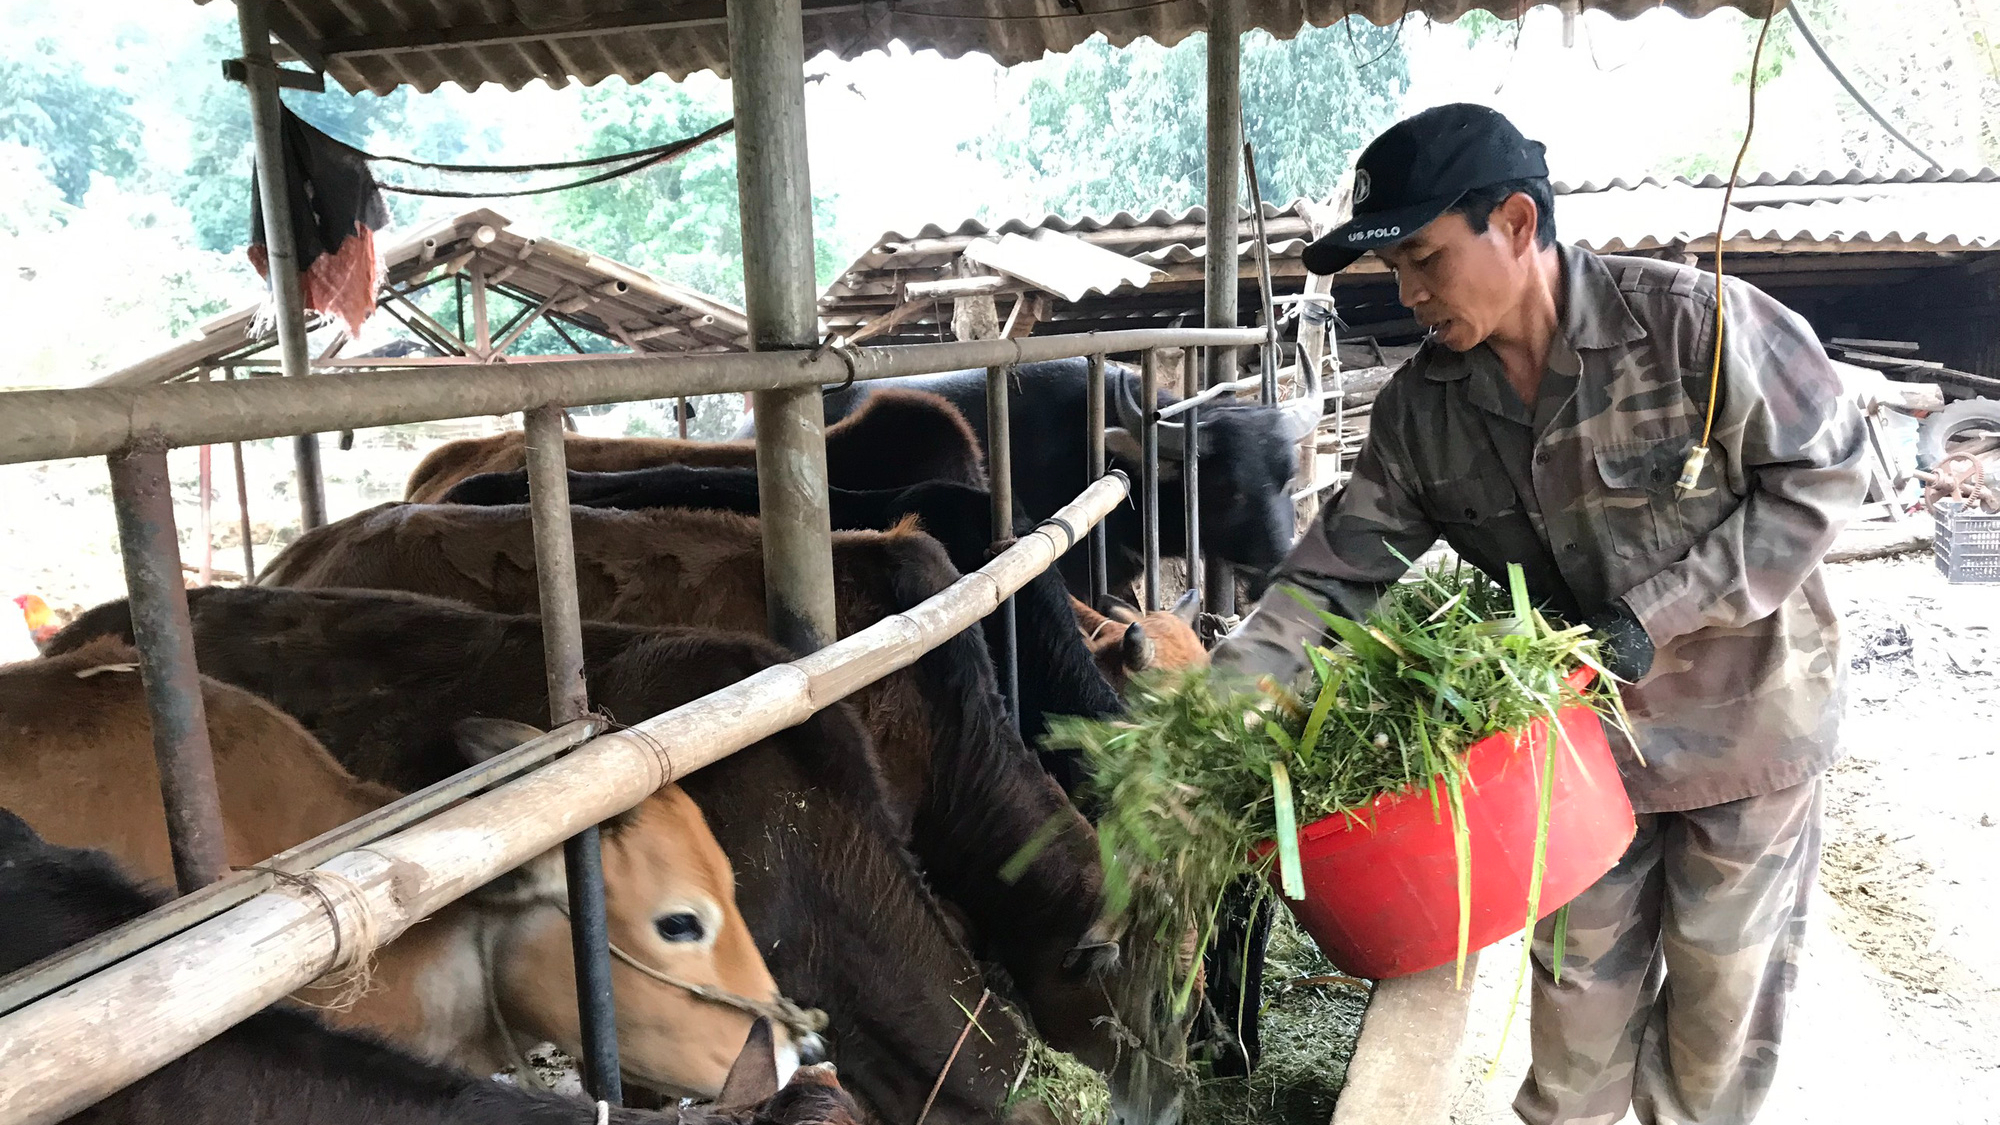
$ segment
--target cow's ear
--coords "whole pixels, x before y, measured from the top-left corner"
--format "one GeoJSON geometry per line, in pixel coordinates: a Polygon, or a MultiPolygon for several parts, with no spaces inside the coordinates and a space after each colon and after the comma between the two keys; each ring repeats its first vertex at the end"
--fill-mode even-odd
{"type": "Polygon", "coordinates": [[[452,728],[454,741],[462,756],[471,764],[480,764],[535,738],[542,736],[546,732],[531,725],[504,719],[481,717],[470,717],[455,723],[452,728]]]}
{"type": "Polygon", "coordinates": [[[1100,598],[1100,612],[1105,616],[1117,622],[1130,624],[1139,621],[1142,615],[1136,607],[1114,596],[1106,594],[1100,598]]]}
{"type": "Polygon", "coordinates": [[[1135,672],[1145,671],[1152,667],[1155,657],[1155,648],[1151,639],[1147,637],[1142,624],[1135,622],[1128,626],[1121,643],[1121,662],[1128,671],[1135,672]]]}
{"type": "Polygon", "coordinates": [[[768,1019],[760,1016],[754,1022],[743,1048],[727,1074],[716,1104],[725,1109],[744,1109],[759,1105],[776,1096],[778,1089],[778,1072],[772,1027],[768,1019]]]}
{"type": "Polygon", "coordinates": [[[1198,590],[1190,589],[1183,593],[1171,608],[1171,614],[1189,626],[1193,626],[1199,613],[1198,590]]]}

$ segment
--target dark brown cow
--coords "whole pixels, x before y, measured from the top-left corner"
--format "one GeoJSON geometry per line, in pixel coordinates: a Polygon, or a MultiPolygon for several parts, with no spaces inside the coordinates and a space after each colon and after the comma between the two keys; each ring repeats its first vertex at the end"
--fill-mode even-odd
{"type": "MultiPolygon", "coordinates": [[[[1110,970],[1113,996],[1129,1024],[1151,1026],[1136,1010],[1151,1005],[1157,981],[1135,969],[1117,968],[1118,952],[1101,925],[1102,880],[1092,831],[1014,733],[998,695],[992,665],[978,631],[968,629],[906,668],[856,692],[852,699],[882,752],[891,795],[911,816],[910,845],[937,893],[969,918],[978,951],[1007,968],[1046,1039],[1098,1067],[1111,1070],[1120,1054],[1119,1036],[1102,1022],[1112,1002],[1096,970],[1110,970]],[[1063,827],[1014,880],[1000,878],[1002,867],[1052,822],[1063,827]]],[[[666,509],[627,511],[575,508],[573,514],[578,593],[585,618],[761,631],[765,624],[762,546],[757,520],[725,513],[666,509]]],[[[537,607],[531,527],[524,509],[391,504],[306,533],[273,561],[260,581],[273,585],[398,589],[438,595],[506,613],[537,607]]],[[[915,530],[834,534],[837,628],[843,636],[919,604],[958,578],[941,546],[915,530]]]]}
{"type": "MultiPolygon", "coordinates": [[[[871,743],[848,708],[838,705],[682,779],[735,866],[738,905],[784,994],[829,1013],[828,1045],[845,1084],[878,1121],[898,1125],[915,1120],[984,986],[981,971],[926,891],[909,857],[892,842],[909,834],[908,821],[892,815],[871,743]]],[[[297,718],[352,770],[408,786],[430,784],[461,768],[452,726],[467,716],[482,715],[539,725],[547,721],[540,620],[480,611],[440,599],[379,591],[206,588],[188,594],[198,659],[205,673],[259,694],[297,718]]],[[[637,719],[669,710],[767,668],[785,655],[766,641],[697,630],[590,623],[584,629],[584,654],[593,703],[613,716],[637,719]]],[[[930,1115],[932,1123],[990,1122],[1018,1072],[1026,1049],[1017,1014],[996,1000],[951,1069],[930,1115]]],[[[86,612],[51,643],[58,652],[101,634],[130,638],[129,607],[118,601],[86,612]]]]}
{"type": "MultiPolygon", "coordinates": [[[[599,1119],[594,1104],[497,1082],[417,1059],[363,1035],[331,1029],[305,1011],[277,1004],[69,1120],[80,1125],[587,1125],[599,1119]]],[[[165,896],[139,886],[104,852],[65,848],[46,842],[19,816],[0,808],[0,973],[10,973],[160,906],[165,896]]],[[[858,1112],[826,1067],[803,1068],[781,1092],[769,1024],[760,1020],[726,1078],[718,1102],[657,1114],[611,1108],[607,1116],[614,1125],[855,1125],[858,1112]]]]}
{"type": "MultiPolygon", "coordinates": [[[[517,1050],[493,1013],[499,1011],[533,1043],[548,1039],[573,1052],[579,1049],[561,853],[553,850],[466,902],[451,904],[383,949],[373,965],[375,987],[329,1020],[374,1031],[425,1057],[489,1074],[510,1064],[517,1050]]],[[[63,655],[0,667],[0,805],[20,811],[41,835],[60,845],[103,848],[146,876],[164,879],[173,875],[145,700],[132,649],[102,638],[63,655]]],[[[777,990],[736,907],[731,868],[697,807],[679,787],[669,785],[608,827],[604,837],[608,922],[619,943],[663,972],[741,995],[772,998],[777,990]],[[691,925],[700,940],[669,940],[666,935],[691,925]]],[[[240,688],[205,680],[204,695],[230,863],[251,865],[380,807],[399,795],[382,785],[353,778],[295,721],[240,688]]],[[[624,1067],[638,1080],[658,1089],[714,1095],[752,1023],[749,1017],[622,967],[613,975],[624,1067]]],[[[306,995],[323,1001],[334,993],[308,988],[306,995]]]]}
{"type": "MultiPolygon", "coordinates": [[[[885,391],[872,397],[868,405],[826,430],[829,484],[848,489],[899,488],[935,479],[984,488],[983,456],[974,432],[955,408],[935,395],[913,391],[885,391]]],[[[755,441],[718,442],[659,438],[606,438],[565,435],[565,455],[568,468],[578,471],[622,471],[672,464],[706,467],[755,468],[755,441]]],[[[435,504],[462,479],[478,474],[516,470],[525,467],[524,434],[518,430],[488,437],[450,442],[429,453],[413,471],[406,486],[406,500],[435,504]]]]}

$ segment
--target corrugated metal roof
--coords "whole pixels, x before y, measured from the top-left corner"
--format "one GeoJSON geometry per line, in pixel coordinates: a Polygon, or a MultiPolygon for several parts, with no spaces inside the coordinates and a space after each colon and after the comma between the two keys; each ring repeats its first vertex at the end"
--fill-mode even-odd
{"type": "MultiPolygon", "coordinates": [[[[1725,246],[1730,253],[1954,251],[2000,249],[2000,170],[1867,175],[1843,171],[1805,171],[1743,178],[1732,199],[1725,246]]],[[[1141,291],[1127,287],[1088,302],[1089,308],[1056,309],[1054,321],[1072,318],[1099,326],[1109,319],[1163,315],[1162,310],[1197,307],[1205,257],[1206,211],[1198,207],[1183,212],[1010,219],[992,226],[969,219],[950,227],[930,223],[911,233],[887,232],[826,290],[820,309],[828,331],[846,333],[900,303],[903,284],[946,276],[964,245],[996,234],[1059,230],[1155,267],[1167,275],[1141,291]]],[[[1712,178],[1615,180],[1604,184],[1558,185],[1556,216],[1560,237],[1599,252],[1643,251],[1679,245],[1706,252],[1714,241],[1723,181],[1712,178]]],[[[1296,291],[1305,272],[1300,256],[1310,236],[1309,210],[1325,212],[1326,205],[1298,199],[1283,206],[1264,204],[1273,274],[1281,291],[1296,291]]],[[[1244,277],[1254,277],[1253,228],[1243,210],[1237,250],[1244,277]]],[[[893,339],[917,338],[937,331],[931,314],[912,317],[893,339]]],[[[1371,256],[1342,276],[1343,284],[1364,281],[1385,268],[1371,256]]],[[[943,316],[949,317],[949,300],[940,302],[943,316]]]]}
{"type": "MultiPolygon", "coordinates": [[[[1964,169],[1925,168],[1875,172],[1850,169],[1844,171],[1796,169],[1789,172],[1767,172],[1737,178],[1737,187],[1800,186],[1862,186],[1919,183],[1986,183],[2000,180],[2000,171],[1992,168],[1964,169]]],[[[1577,184],[1558,181],[1552,185],[1558,196],[1650,187],[1681,185],[1702,188],[1721,188],[1727,179],[1712,173],[1699,178],[1680,176],[1665,179],[1649,176],[1634,180],[1618,177],[1603,182],[1587,180],[1577,184]]]]}
{"type": "MultiPolygon", "coordinates": [[[[727,76],[729,56],[722,0],[566,0],[533,4],[522,0],[274,0],[271,23],[278,37],[349,90],[387,93],[402,84],[428,91],[450,81],[472,89],[490,81],[515,90],[538,78],[559,86],[573,78],[590,85],[614,74],[635,82],[660,73],[677,80],[704,69],[727,76]]],[[[829,50],[846,59],[900,41],[914,49],[933,49],[950,58],[978,51],[1009,65],[1067,51],[1098,32],[1120,47],[1144,36],[1169,46],[1206,27],[1207,6],[1197,0],[931,0],[909,3],[874,0],[806,0],[804,24],[807,57],[829,50]]],[[[1446,22],[1478,9],[1512,19],[1540,0],[1245,0],[1245,24],[1288,38],[1307,24],[1323,27],[1355,13],[1383,25],[1417,12],[1446,22]]],[[[1762,16],[1774,0],[1583,0],[1582,6],[1629,18],[1663,5],[1692,17],[1726,6],[1762,16]]]]}
{"type": "MultiPolygon", "coordinates": [[[[565,321],[639,351],[669,353],[735,351],[747,348],[748,330],[744,312],[725,303],[575,247],[513,231],[506,217],[482,208],[425,229],[383,253],[383,297],[446,273],[481,272],[490,285],[514,292],[560,315],[565,321]]],[[[276,346],[275,328],[258,324],[257,306],[242,307],[201,325],[195,336],[94,381],[94,385],[126,385],[169,382],[213,369],[229,361],[244,359],[276,346]]],[[[484,361],[462,358],[449,362],[476,363],[484,361]]]]}

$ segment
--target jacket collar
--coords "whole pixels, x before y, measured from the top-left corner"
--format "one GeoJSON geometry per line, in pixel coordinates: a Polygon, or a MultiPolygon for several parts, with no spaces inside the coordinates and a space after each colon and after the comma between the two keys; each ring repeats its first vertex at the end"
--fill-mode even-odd
{"type": "MultiPolygon", "coordinates": [[[[1550,364],[1564,363],[1563,353],[1614,347],[1644,339],[1647,333],[1634,315],[1608,266],[1595,253],[1559,242],[1557,249],[1563,279],[1564,305],[1559,318],[1559,338],[1553,342],[1550,364]]],[[[1477,356],[1489,356],[1491,351],[1482,345],[1465,354],[1454,353],[1427,339],[1419,352],[1426,377],[1439,383],[1466,378],[1478,364],[1477,356]]]]}

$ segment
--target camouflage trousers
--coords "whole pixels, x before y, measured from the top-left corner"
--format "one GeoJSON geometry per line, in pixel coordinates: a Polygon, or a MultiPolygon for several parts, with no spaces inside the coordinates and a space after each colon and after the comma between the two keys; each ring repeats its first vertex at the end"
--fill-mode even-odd
{"type": "Polygon", "coordinates": [[[1717,806],[1639,816],[1635,841],[1614,869],[1570,904],[1560,982],[1551,974],[1553,918],[1537,927],[1533,949],[1532,1067],[1513,1104],[1517,1114],[1531,1125],[1614,1125],[1631,1110],[1642,1125],[1744,1125],[1753,1119],[1773,1081],[1786,1005],[1792,987],[1820,850],[1821,788],[1816,778],[1802,785],[1717,806]]]}

